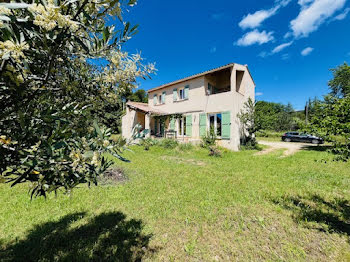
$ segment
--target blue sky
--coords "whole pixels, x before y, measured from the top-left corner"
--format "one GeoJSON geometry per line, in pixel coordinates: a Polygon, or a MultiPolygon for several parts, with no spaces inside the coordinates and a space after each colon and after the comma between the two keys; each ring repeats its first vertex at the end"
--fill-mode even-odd
{"type": "Polygon", "coordinates": [[[149,80],[140,82],[140,88],[149,89],[165,83],[229,63],[234,62],[242,64],[248,64],[256,84],[256,99],[261,100],[285,103],[291,102],[296,109],[302,109],[309,97],[321,97],[328,92],[327,82],[332,76],[329,69],[350,60],[350,0],[247,0],[243,1],[223,0],[191,0],[164,1],[156,0],[139,0],[138,4],[123,16],[133,24],[139,24],[139,33],[128,42],[124,49],[132,53],[140,50],[147,62],[155,62],[158,72],[149,80]]]}

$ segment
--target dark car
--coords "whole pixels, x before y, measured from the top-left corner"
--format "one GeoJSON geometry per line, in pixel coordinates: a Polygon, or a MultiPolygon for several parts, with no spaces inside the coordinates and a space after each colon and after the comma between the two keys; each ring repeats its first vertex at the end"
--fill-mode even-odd
{"type": "Polygon", "coordinates": [[[282,135],[282,141],[287,142],[303,142],[317,144],[323,144],[324,142],[324,140],[322,138],[318,137],[308,134],[296,132],[288,132],[282,135]]]}

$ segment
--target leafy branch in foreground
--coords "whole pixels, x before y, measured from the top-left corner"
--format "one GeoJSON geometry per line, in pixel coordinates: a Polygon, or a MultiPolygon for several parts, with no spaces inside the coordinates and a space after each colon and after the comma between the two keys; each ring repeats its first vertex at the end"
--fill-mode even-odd
{"type": "Polygon", "coordinates": [[[122,51],[122,45],[136,33],[138,27],[122,20],[122,10],[136,4],[134,0],[126,1],[87,0],[83,1],[36,0],[18,1],[0,4],[0,153],[0,181],[10,182],[13,186],[19,183],[31,182],[32,196],[44,195],[63,188],[67,193],[80,183],[96,184],[97,176],[104,172],[110,164],[103,155],[107,151],[122,160],[121,154],[124,145],[124,141],[115,142],[109,139],[110,129],[98,127],[100,109],[105,105],[115,101],[119,93],[134,88],[138,78],[147,78],[154,70],[154,64],[144,65],[139,54],[130,55],[122,51]],[[120,19],[111,26],[106,23],[115,17],[120,19]]]}

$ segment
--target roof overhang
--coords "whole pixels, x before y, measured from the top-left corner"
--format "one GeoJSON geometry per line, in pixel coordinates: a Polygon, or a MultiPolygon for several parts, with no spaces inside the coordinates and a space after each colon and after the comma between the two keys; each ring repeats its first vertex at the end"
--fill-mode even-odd
{"type": "Polygon", "coordinates": [[[167,87],[176,84],[186,81],[194,79],[200,77],[219,71],[229,68],[233,67],[235,65],[234,63],[230,63],[230,64],[225,65],[217,68],[202,72],[202,73],[197,74],[181,79],[165,84],[151,89],[147,91],[148,93],[167,87]]]}

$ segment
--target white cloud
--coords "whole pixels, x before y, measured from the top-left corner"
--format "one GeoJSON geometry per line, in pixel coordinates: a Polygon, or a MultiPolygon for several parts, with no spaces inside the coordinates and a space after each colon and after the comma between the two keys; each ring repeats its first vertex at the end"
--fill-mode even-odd
{"type": "Polygon", "coordinates": [[[350,11],[350,8],[346,8],[343,12],[333,18],[333,20],[339,20],[337,21],[343,20],[345,19],[350,11]]]}
{"type": "Polygon", "coordinates": [[[275,6],[269,9],[265,10],[259,10],[252,14],[249,14],[243,17],[239,24],[239,26],[243,29],[251,28],[251,29],[259,27],[262,23],[264,21],[270,17],[276,14],[279,9],[284,6],[288,5],[291,0],[282,0],[280,1],[275,1],[275,6]]]}
{"type": "Polygon", "coordinates": [[[265,51],[263,51],[259,53],[258,56],[259,57],[264,58],[270,55],[270,54],[265,51]]]}
{"type": "Polygon", "coordinates": [[[290,42],[281,44],[276,47],[272,50],[272,54],[278,53],[282,51],[284,49],[291,45],[292,45],[293,42],[292,41],[290,42]]]}
{"type": "Polygon", "coordinates": [[[304,56],[306,56],[310,54],[314,49],[315,48],[308,47],[306,48],[301,51],[301,55],[304,56]]]}
{"type": "Polygon", "coordinates": [[[260,32],[256,29],[252,31],[247,33],[240,38],[235,44],[239,46],[249,46],[255,44],[259,44],[259,45],[270,42],[270,41],[274,40],[273,33],[274,32],[266,32],[265,30],[261,32],[260,32]]]}
{"type": "Polygon", "coordinates": [[[290,57],[290,55],[286,53],[287,54],[283,54],[281,57],[282,60],[288,60],[290,57]]]}
{"type": "Polygon", "coordinates": [[[215,46],[210,49],[210,53],[214,53],[218,50],[217,49],[215,46]]]}
{"type": "Polygon", "coordinates": [[[311,33],[317,30],[328,18],[332,17],[335,12],[343,8],[345,3],[348,0],[299,0],[298,3],[301,7],[301,11],[295,19],[290,22],[290,27],[292,31],[293,36],[297,38],[300,37],[307,37],[311,33]]]}
{"type": "Polygon", "coordinates": [[[258,92],[254,95],[257,96],[262,96],[264,94],[262,92],[258,92]]]}

